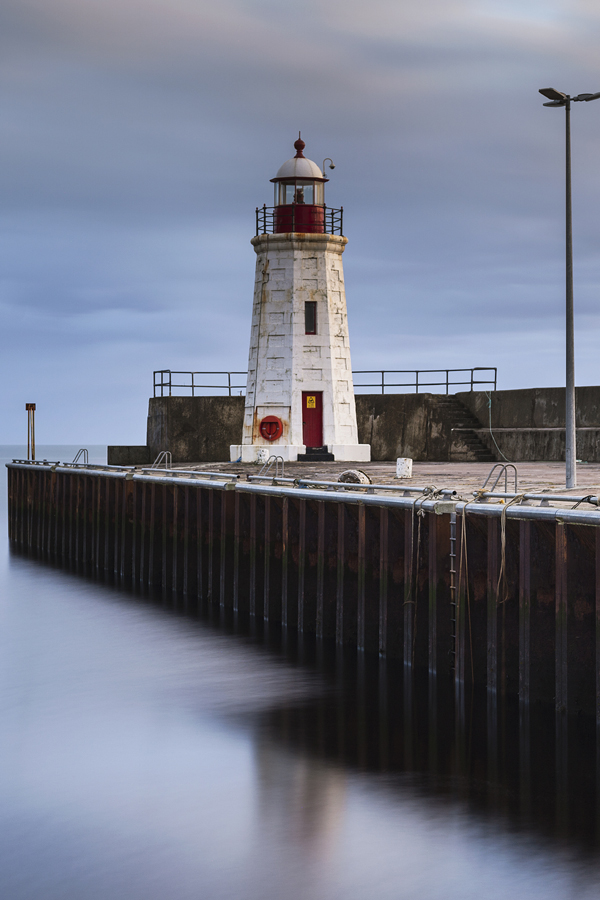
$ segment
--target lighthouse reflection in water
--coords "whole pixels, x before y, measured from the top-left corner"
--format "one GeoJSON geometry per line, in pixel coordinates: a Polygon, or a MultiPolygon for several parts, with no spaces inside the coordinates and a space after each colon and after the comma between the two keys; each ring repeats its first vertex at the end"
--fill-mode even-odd
{"type": "MultiPolygon", "coordinates": [[[[526,713],[508,702],[490,706],[485,697],[467,697],[458,717],[444,681],[407,683],[393,663],[354,654],[338,655],[315,643],[220,616],[220,610],[206,607],[192,617],[170,598],[140,596],[9,552],[1,542],[0,713],[0,895],[8,900],[189,900],[309,900],[537,898],[600,898],[595,741],[583,720],[557,731],[553,713],[539,709],[526,713]]],[[[74,451],[41,449],[48,458],[72,458],[74,451]]]]}

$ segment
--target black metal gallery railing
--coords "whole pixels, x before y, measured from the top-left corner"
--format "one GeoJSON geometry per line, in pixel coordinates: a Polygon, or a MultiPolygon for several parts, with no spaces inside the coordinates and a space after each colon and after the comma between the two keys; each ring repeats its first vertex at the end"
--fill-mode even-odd
{"type": "Polygon", "coordinates": [[[307,216],[308,206],[293,204],[288,207],[268,207],[256,208],[256,235],[267,234],[296,232],[301,233],[323,233],[343,236],[343,207],[336,209],[329,207],[310,207],[310,209],[318,209],[318,218],[313,216],[310,222],[307,216]]]}
{"type": "MultiPolygon", "coordinates": [[[[497,384],[497,367],[474,367],[472,368],[423,370],[353,370],[354,386],[356,391],[375,393],[404,393],[412,391],[416,393],[434,387],[444,388],[446,394],[450,394],[450,388],[463,388],[472,391],[484,386],[495,391],[497,384]],[[363,383],[356,380],[356,376],[373,376],[363,383]],[[408,388],[410,391],[398,391],[397,388],[408,388]]],[[[169,370],[155,370],[154,375],[154,397],[172,396],[174,392],[181,394],[194,396],[200,391],[226,392],[229,396],[245,393],[247,372],[188,372],[169,370]],[[198,383],[201,375],[202,381],[210,383],[198,383]]]]}

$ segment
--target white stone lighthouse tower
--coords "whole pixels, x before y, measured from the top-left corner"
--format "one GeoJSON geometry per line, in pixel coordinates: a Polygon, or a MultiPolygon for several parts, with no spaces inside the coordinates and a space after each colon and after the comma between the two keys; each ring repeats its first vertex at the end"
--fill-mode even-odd
{"type": "Polygon", "coordinates": [[[347,238],[342,235],[342,211],[325,207],[324,198],[325,176],[318,165],[303,156],[305,144],[300,138],[295,142],[296,156],[283,164],[275,177],[275,206],[257,209],[257,235],[251,240],[257,255],[255,284],[242,445],[231,445],[231,461],[254,462],[266,453],[281,456],[285,461],[331,459],[347,461],[369,461],[370,445],[358,443],[342,260],[347,238]]]}

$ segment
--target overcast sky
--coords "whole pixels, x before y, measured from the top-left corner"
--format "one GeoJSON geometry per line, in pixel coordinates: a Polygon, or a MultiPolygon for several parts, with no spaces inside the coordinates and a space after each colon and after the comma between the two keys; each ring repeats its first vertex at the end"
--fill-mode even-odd
{"type": "MultiPolygon", "coordinates": [[[[551,86],[572,94],[600,90],[600,6],[590,0],[368,0],[3,0],[0,9],[0,173],[2,398],[0,443],[22,440],[26,433],[25,401],[37,402],[37,442],[143,443],[153,369],[246,369],[254,274],[254,208],[273,201],[270,179],[292,152],[299,128],[307,144],[305,154],[319,163],[328,155],[337,163],[325,195],[328,205],[344,206],[347,246],[344,259],[354,369],[498,365],[500,388],[564,385],[564,110],[544,109],[537,88],[551,86]]],[[[599,384],[600,292],[600,101],[573,106],[573,179],[577,384],[599,384]]]]}

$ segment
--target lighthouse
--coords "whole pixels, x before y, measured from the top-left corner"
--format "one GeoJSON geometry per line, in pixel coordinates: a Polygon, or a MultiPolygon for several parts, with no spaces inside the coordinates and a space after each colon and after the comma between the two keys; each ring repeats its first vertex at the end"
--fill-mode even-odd
{"type": "Polygon", "coordinates": [[[295,156],[284,163],[274,178],[274,206],[256,210],[256,236],[251,240],[257,256],[242,444],[230,446],[231,461],[254,462],[274,454],[288,461],[307,460],[370,461],[370,446],[358,442],[342,257],[348,239],[343,234],[343,210],[326,207],[324,192],[327,179],[319,165],[304,156],[305,143],[300,137],[294,144],[295,156]]]}

